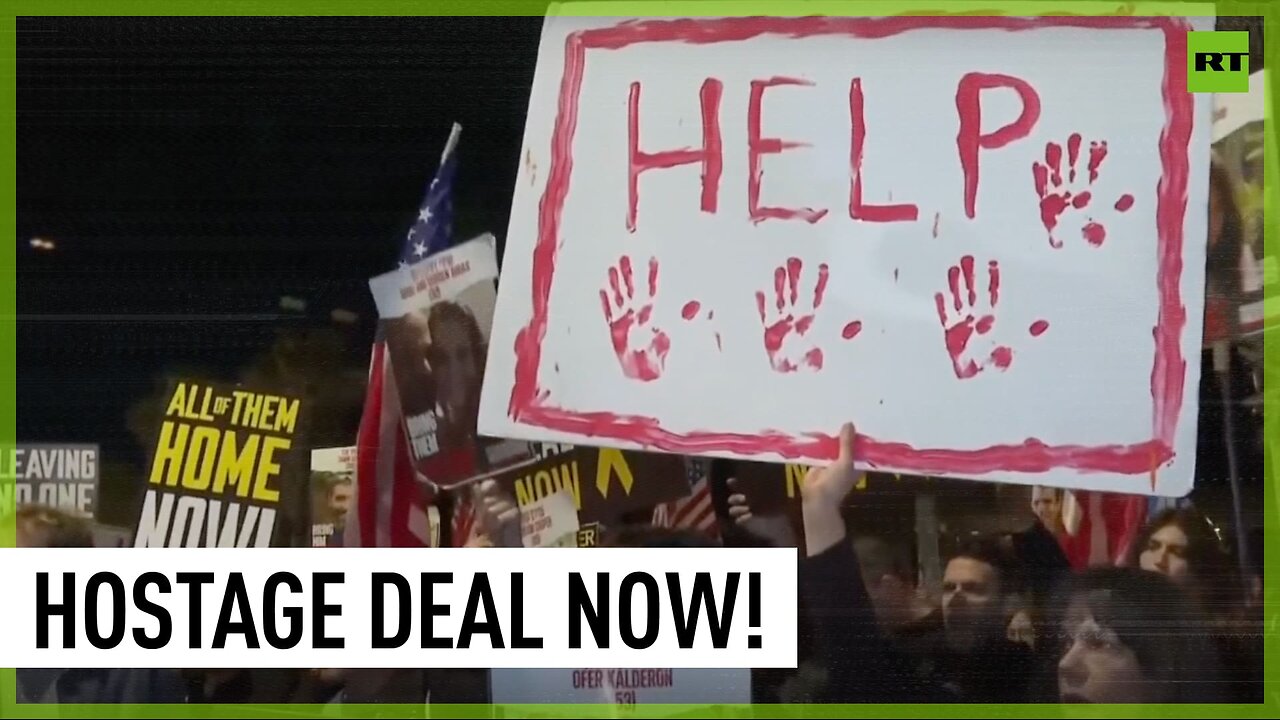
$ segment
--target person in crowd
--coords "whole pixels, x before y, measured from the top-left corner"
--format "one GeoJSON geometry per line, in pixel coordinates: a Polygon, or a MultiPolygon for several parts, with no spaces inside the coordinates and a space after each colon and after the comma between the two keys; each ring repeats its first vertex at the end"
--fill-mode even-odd
{"type": "Polygon", "coordinates": [[[1060,659],[1057,665],[1058,698],[1065,703],[1143,703],[1215,702],[1223,700],[1219,658],[1215,647],[1203,631],[1204,621],[1187,595],[1166,576],[1135,568],[1099,568],[1090,569],[1071,578],[1060,598],[1060,659]]]}
{"type": "Polygon", "coordinates": [[[352,480],[350,476],[338,476],[332,483],[329,488],[327,502],[330,515],[334,518],[335,524],[340,527],[344,525],[346,516],[349,510],[352,493],[352,480]]]}
{"type": "Polygon", "coordinates": [[[1063,518],[1064,491],[1058,488],[1034,486],[1032,490],[1032,509],[1036,519],[1027,530],[1011,535],[1012,550],[1016,559],[1022,563],[1030,592],[1039,599],[1047,596],[1059,580],[1061,575],[1070,571],[1071,567],[1061,540],[1066,533],[1063,518]]]}
{"type": "Polygon", "coordinates": [[[802,599],[815,626],[813,633],[819,665],[826,669],[828,683],[821,699],[830,702],[1014,702],[1025,699],[1029,678],[1028,650],[1005,639],[1006,593],[1015,585],[996,544],[989,542],[970,545],[954,555],[947,564],[943,605],[943,636],[925,664],[916,662],[897,647],[879,619],[840,508],[861,474],[853,465],[855,433],[851,424],[842,428],[838,459],[826,468],[813,468],[805,477],[801,493],[805,538],[804,558],[800,568],[802,599]],[[982,665],[999,667],[999,672],[983,669],[982,665]]]}
{"type": "MultiPolygon", "coordinates": [[[[73,703],[130,704],[139,703],[182,703],[187,695],[178,671],[157,669],[119,669],[73,668],[69,669],[20,669],[16,670],[18,702],[69,704],[73,703]]],[[[92,530],[86,521],[53,508],[36,505],[21,505],[16,510],[16,541],[19,548],[93,548],[92,530]]]]}
{"type": "Polygon", "coordinates": [[[1130,551],[1129,565],[1166,576],[1176,584],[1186,589],[1203,609],[1211,611],[1240,606],[1244,597],[1236,568],[1208,520],[1196,510],[1189,508],[1168,510],[1156,516],[1139,533],[1130,551]]]}
{"type": "Polygon", "coordinates": [[[94,546],[92,529],[88,522],[60,510],[46,506],[25,504],[18,507],[16,513],[16,547],[75,548],[93,547],[94,546]]]}
{"type": "Polygon", "coordinates": [[[1063,517],[1063,491],[1058,488],[1039,486],[1033,486],[1031,504],[1032,510],[1040,525],[1056,538],[1066,532],[1063,517]]]}
{"type": "Polygon", "coordinates": [[[799,568],[800,600],[811,623],[815,665],[825,671],[825,685],[816,696],[822,702],[855,703],[880,702],[945,702],[955,699],[936,678],[919,676],[915,663],[897,651],[880,625],[860,571],[840,507],[862,474],[853,467],[855,430],[851,424],[841,429],[838,458],[826,467],[810,469],[802,482],[801,504],[805,541],[799,568]]]}
{"type": "Polygon", "coordinates": [[[946,645],[934,655],[934,671],[961,702],[1020,702],[1026,700],[1032,671],[1032,655],[1026,644],[1010,640],[1007,631],[1019,588],[1018,576],[1013,561],[994,538],[977,538],[964,544],[946,563],[943,579],[942,612],[946,645]]]}
{"type": "Polygon", "coordinates": [[[329,525],[330,534],[323,538],[325,547],[342,547],[346,516],[349,509],[353,491],[353,481],[350,473],[316,472],[311,473],[312,490],[311,521],[314,536],[316,529],[329,525]]]}
{"type": "MultiPolygon", "coordinates": [[[[902,644],[891,619],[904,606],[892,607],[881,586],[885,568],[876,566],[873,540],[851,541],[840,507],[860,475],[852,466],[854,433],[851,425],[842,429],[839,459],[827,468],[814,468],[806,477],[801,491],[807,559],[801,565],[802,601],[807,602],[814,616],[817,650],[828,681],[824,700],[839,702],[893,702],[916,701],[1011,702],[1026,700],[1032,669],[1029,648],[1007,639],[1010,594],[1017,586],[1011,562],[995,540],[970,541],[949,559],[946,568],[941,612],[942,632],[920,648],[902,644]],[[867,568],[855,548],[859,543],[866,552],[867,568]]],[[[743,495],[730,496],[730,515],[742,526],[754,520],[743,495]]]]}
{"type": "Polygon", "coordinates": [[[1045,633],[1044,625],[1047,605],[1055,588],[1071,571],[1071,566],[1060,539],[1065,533],[1062,517],[1063,490],[1036,486],[1032,490],[1032,508],[1035,519],[1027,530],[1010,534],[1008,541],[1008,552],[1017,563],[1019,572],[1026,584],[1024,602],[1021,612],[1015,613],[1011,638],[1029,645],[1034,649],[1036,637],[1045,633]]]}
{"type": "Polygon", "coordinates": [[[1259,620],[1250,612],[1249,598],[1233,559],[1206,518],[1193,508],[1170,509],[1152,519],[1136,538],[1128,564],[1166,576],[1186,593],[1208,621],[1207,626],[1218,640],[1219,650],[1223,656],[1232,658],[1227,668],[1236,698],[1252,702],[1260,701],[1262,662],[1262,629],[1259,620]]]}
{"type": "Polygon", "coordinates": [[[943,637],[944,625],[942,609],[931,604],[923,598],[918,589],[914,564],[911,560],[911,548],[906,544],[875,535],[861,535],[853,539],[853,547],[862,577],[881,627],[887,632],[899,651],[916,658],[921,657],[943,637]]]}

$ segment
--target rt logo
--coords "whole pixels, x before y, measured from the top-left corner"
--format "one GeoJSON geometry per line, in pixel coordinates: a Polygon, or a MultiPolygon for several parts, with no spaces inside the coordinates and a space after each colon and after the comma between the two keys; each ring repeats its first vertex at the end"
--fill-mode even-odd
{"type": "Polygon", "coordinates": [[[1193,93],[1248,93],[1249,81],[1249,33],[1245,32],[1192,31],[1188,33],[1187,47],[1188,51],[1187,90],[1193,93]]]}

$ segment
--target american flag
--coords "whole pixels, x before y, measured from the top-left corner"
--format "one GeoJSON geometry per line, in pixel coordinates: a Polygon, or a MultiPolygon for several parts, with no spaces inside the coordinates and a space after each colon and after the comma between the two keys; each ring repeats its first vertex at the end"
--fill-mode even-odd
{"type": "Polygon", "coordinates": [[[457,165],[455,151],[462,127],[454,122],[436,174],[429,186],[419,209],[418,216],[409,231],[402,249],[400,260],[401,266],[411,265],[431,255],[448,249],[453,243],[453,207],[452,194],[457,165]]]}
{"type": "Polygon", "coordinates": [[[1067,491],[1063,493],[1062,513],[1066,536],[1061,544],[1073,568],[1078,569],[1101,565],[1122,565],[1148,516],[1148,498],[1144,496],[1086,491],[1067,491]]]}
{"type": "Polygon", "coordinates": [[[685,458],[686,477],[691,487],[690,495],[680,499],[658,505],[654,511],[652,524],[659,527],[685,529],[717,535],[718,529],[710,488],[710,465],[708,461],[698,458],[685,458]]]}
{"type": "MultiPolygon", "coordinates": [[[[426,547],[439,545],[439,516],[437,508],[427,506],[424,489],[416,478],[408,442],[402,427],[402,413],[385,341],[380,329],[372,347],[369,377],[357,443],[356,491],[343,538],[348,547],[426,547]]],[[[456,167],[454,154],[461,128],[455,122],[441,159],[440,166],[428,189],[415,222],[409,231],[400,254],[401,266],[408,265],[449,247],[452,241],[452,188],[456,167]]]]}

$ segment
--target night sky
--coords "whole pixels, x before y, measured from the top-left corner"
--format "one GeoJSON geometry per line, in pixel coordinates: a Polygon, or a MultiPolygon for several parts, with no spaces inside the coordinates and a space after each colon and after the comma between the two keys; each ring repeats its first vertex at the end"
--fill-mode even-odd
{"type": "Polygon", "coordinates": [[[351,331],[350,366],[366,368],[375,315],[366,280],[391,268],[454,120],[463,124],[457,187],[457,231],[462,237],[488,230],[505,234],[541,24],[541,18],[22,18],[18,25],[18,235],[19,245],[18,430],[20,440],[101,442],[108,457],[137,464],[146,458],[124,423],[129,404],[153,390],[154,376],[177,367],[198,367],[224,379],[272,345],[277,327],[327,321],[336,306],[360,313],[364,323],[351,331]],[[282,294],[308,299],[310,319],[287,316],[277,305],[282,294]],[[55,240],[55,252],[37,252],[27,245],[32,236],[55,240]]]}

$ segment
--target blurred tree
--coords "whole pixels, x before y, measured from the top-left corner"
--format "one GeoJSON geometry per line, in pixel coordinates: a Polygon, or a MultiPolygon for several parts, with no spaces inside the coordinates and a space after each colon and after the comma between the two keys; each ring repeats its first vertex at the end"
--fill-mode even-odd
{"type": "Polygon", "coordinates": [[[314,327],[287,327],[278,329],[275,342],[268,350],[244,368],[239,377],[240,383],[253,388],[275,388],[300,394],[304,398],[306,419],[305,438],[310,448],[354,445],[362,408],[367,378],[367,367],[353,364],[349,350],[352,338],[350,331],[330,326],[314,327]]]}
{"type": "Polygon", "coordinates": [[[215,376],[206,368],[193,365],[173,365],[153,377],[152,389],[149,393],[135,401],[127,410],[125,421],[130,433],[135,439],[143,452],[143,456],[149,459],[154,449],[158,431],[172,390],[171,383],[180,379],[199,379],[209,381],[217,380],[215,376]]]}

